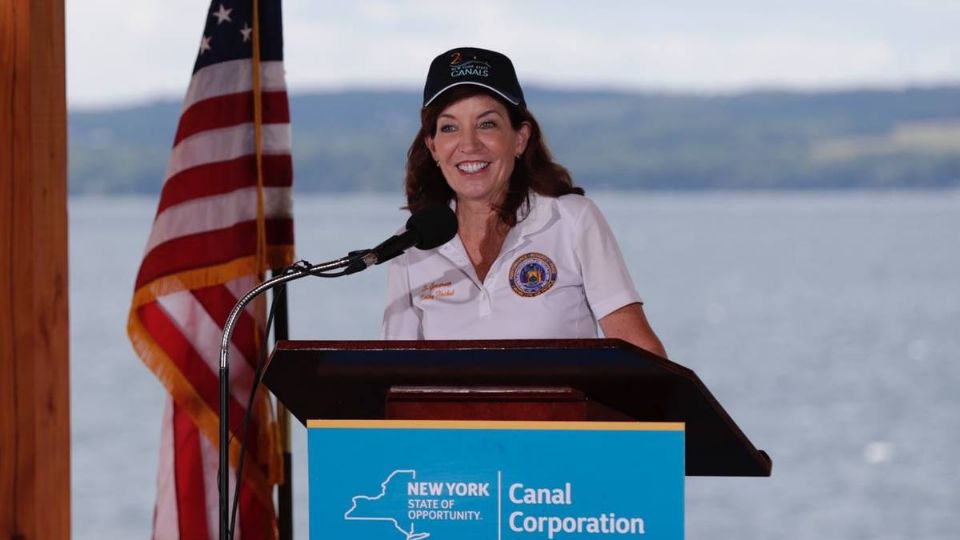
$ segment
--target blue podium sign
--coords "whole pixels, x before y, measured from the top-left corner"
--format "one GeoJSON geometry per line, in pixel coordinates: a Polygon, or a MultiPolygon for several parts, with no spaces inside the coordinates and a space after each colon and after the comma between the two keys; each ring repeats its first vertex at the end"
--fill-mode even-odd
{"type": "Polygon", "coordinates": [[[591,422],[549,422],[316,420],[308,422],[310,535],[312,540],[427,540],[618,539],[682,539],[684,532],[684,428],[682,423],[591,422]]]}

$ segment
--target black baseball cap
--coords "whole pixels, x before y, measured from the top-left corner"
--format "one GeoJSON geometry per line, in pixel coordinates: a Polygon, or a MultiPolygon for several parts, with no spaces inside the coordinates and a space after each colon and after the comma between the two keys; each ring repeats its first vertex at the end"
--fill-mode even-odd
{"type": "Polygon", "coordinates": [[[501,96],[514,105],[525,106],[523,94],[512,63],[508,57],[498,52],[478,48],[460,47],[446,52],[436,57],[430,65],[424,89],[423,107],[426,107],[440,95],[451,88],[462,85],[473,85],[485,88],[501,96]]]}

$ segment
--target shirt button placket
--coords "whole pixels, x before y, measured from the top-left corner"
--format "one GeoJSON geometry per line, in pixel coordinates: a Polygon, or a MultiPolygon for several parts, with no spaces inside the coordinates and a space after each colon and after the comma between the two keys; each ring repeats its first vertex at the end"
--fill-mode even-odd
{"type": "Polygon", "coordinates": [[[481,287],[480,291],[479,306],[479,316],[484,317],[489,316],[492,312],[490,296],[486,287],[481,287]]]}

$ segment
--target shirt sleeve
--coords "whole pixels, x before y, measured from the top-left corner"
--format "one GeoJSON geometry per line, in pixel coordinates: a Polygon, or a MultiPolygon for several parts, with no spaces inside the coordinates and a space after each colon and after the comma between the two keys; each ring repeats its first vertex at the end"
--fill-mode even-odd
{"type": "Polygon", "coordinates": [[[423,338],[420,314],[418,309],[413,305],[409,282],[408,257],[405,253],[389,262],[386,300],[380,336],[384,340],[419,340],[423,338]]]}
{"type": "Polygon", "coordinates": [[[631,278],[616,240],[606,220],[593,201],[586,199],[586,203],[575,226],[575,248],[580,264],[586,297],[595,318],[599,320],[618,309],[632,303],[642,303],[642,299],[637,291],[631,278]]]}

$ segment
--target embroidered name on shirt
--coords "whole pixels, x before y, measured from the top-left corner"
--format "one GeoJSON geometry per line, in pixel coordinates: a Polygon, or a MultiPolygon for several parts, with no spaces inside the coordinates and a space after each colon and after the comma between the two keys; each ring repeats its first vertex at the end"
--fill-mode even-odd
{"type": "Polygon", "coordinates": [[[454,290],[452,287],[452,282],[447,281],[445,282],[432,282],[422,286],[419,294],[420,300],[434,300],[438,298],[449,297],[454,295],[454,290]]]}
{"type": "Polygon", "coordinates": [[[534,297],[544,293],[552,287],[557,277],[557,268],[551,259],[543,254],[535,252],[529,252],[518,257],[511,266],[509,277],[512,290],[517,294],[524,297],[534,297]]]}

